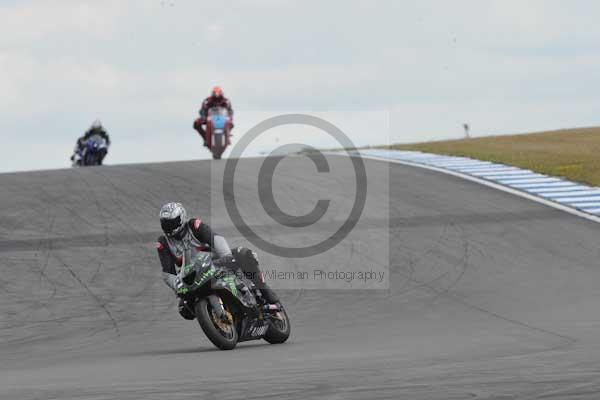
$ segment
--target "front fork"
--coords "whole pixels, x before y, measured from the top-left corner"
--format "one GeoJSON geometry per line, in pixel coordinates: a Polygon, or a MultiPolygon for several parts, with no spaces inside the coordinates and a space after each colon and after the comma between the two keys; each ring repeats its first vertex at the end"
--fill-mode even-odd
{"type": "Polygon", "coordinates": [[[215,312],[219,318],[223,318],[225,315],[226,311],[225,309],[221,298],[214,294],[210,294],[207,298],[212,308],[215,312]]]}

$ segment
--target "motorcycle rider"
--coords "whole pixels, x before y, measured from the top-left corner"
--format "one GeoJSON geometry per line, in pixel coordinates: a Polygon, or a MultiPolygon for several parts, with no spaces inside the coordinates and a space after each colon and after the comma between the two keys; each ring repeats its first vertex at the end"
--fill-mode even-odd
{"type": "Polygon", "coordinates": [[[224,237],[213,232],[209,225],[205,224],[198,218],[188,218],[186,210],[180,203],[171,202],[162,206],[159,215],[162,230],[164,234],[159,237],[156,246],[162,267],[164,281],[180,298],[178,306],[180,316],[191,321],[195,318],[193,314],[186,305],[184,296],[187,292],[187,287],[179,278],[177,274],[184,261],[186,250],[192,258],[200,251],[210,251],[213,255],[215,265],[225,267],[234,271],[237,267],[241,268],[245,275],[250,278],[259,289],[265,306],[279,302],[277,295],[267,286],[258,267],[258,261],[254,252],[246,248],[238,247],[232,251],[224,237]]]}
{"type": "Polygon", "coordinates": [[[92,124],[88,130],[84,134],[84,135],[77,139],[76,145],[74,149],[74,153],[71,157],[71,161],[73,161],[75,165],[80,165],[81,161],[81,157],[85,144],[88,139],[94,135],[98,135],[103,138],[106,142],[106,148],[102,149],[101,156],[99,162],[102,166],[102,162],[107,153],[107,150],[110,145],[110,138],[106,131],[102,125],[100,120],[96,119],[92,124]]]}
{"type": "Polygon", "coordinates": [[[207,119],[208,110],[213,107],[223,107],[228,110],[231,120],[231,128],[233,128],[233,110],[230,101],[223,94],[222,90],[219,86],[215,86],[211,91],[211,95],[204,100],[200,109],[199,112],[200,117],[194,121],[193,127],[200,135],[204,141],[204,146],[207,146],[206,133],[203,127],[206,123],[207,119]]]}

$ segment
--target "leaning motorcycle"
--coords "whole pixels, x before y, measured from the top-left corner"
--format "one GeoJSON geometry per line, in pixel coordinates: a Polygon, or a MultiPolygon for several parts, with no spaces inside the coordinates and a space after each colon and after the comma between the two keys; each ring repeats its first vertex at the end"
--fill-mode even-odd
{"type": "Polygon", "coordinates": [[[232,118],[227,109],[223,107],[211,107],[208,111],[206,123],[206,129],[207,145],[212,153],[214,159],[220,159],[227,146],[230,144],[230,140],[232,125],[232,118]]]}
{"type": "Polygon", "coordinates": [[[107,151],[107,144],[105,139],[99,135],[93,135],[85,141],[82,149],[78,155],[78,161],[75,163],[80,166],[92,166],[101,165],[104,157],[107,151]]]}
{"type": "Polygon", "coordinates": [[[263,339],[272,344],[284,343],[290,336],[290,323],[287,313],[281,304],[264,306],[260,300],[261,296],[260,291],[250,279],[225,267],[216,266],[213,262],[210,253],[199,252],[188,266],[184,264],[178,275],[181,283],[185,285],[184,306],[194,315],[205,334],[212,343],[221,350],[229,350],[234,348],[238,342],[263,339]]]}

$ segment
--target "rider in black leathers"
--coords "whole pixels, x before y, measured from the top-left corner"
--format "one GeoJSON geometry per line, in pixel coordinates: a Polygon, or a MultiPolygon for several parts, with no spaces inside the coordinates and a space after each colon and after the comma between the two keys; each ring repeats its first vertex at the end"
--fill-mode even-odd
{"type": "MultiPolygon", "coordinates": [[[[259,269],[256,254],[249,249],[240,247],[231,250],[225,238],[213,232],[209,225],[205,224],[198,218],[187,218],[187,214],[183,206],[179,203],[167,203],[161,208],[160,215],[161,227],[164,234],[159,237],[156,246],[162,267],[163,279],[167,285],[179,295],[179,291],[182,287],[182,283],[177,276],[178,271],[182,264],[185,252],[189,250],[192,256],[202,251],[209,251],[213,254],[215,265],[226,267],[233,270],[241,268],[245,276],[251,279],[260,290],[264,303],[269,304],[275,304],[279,302],[277,295],[267,285],[259,269]]],[[[179,304],[179,311],[184,319],[194,319],[194,316],[185,305],[185,300],[181,298],[179,304]]]]}

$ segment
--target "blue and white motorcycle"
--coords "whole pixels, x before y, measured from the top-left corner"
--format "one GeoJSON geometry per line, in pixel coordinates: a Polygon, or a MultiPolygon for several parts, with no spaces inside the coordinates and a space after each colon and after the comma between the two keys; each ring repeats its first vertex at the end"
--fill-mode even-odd
{"type": "Polygon", "coordinates": [[[107,152],[107,142],[101,135],[93,135],[85,141],[82,147],[78,149],[73,159],[73,166],[91,166],[102,165],[102,162],[107,152]]]}

